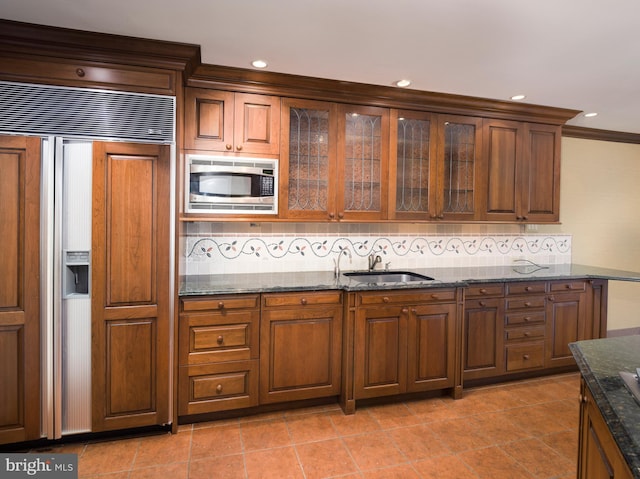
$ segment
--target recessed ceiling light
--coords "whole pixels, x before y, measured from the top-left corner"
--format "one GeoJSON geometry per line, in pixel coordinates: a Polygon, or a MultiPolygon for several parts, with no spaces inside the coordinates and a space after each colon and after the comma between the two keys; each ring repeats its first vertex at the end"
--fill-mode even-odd
{"type": "Polygon", "coordinates": [[[588,118],[594,117],[598,115],[598,113],[594,112],[590,112],[592,113],[586,113],[584,116],[588,118]]]}
{"type": "Polygon", "coordinates": [[[402,79],[402,80],[397,81],[396,80],[395,85],[402,88],[409,87],[407,86],[411,85],[411,81],[406,79],[402,79]]]}
{"type": "Polygon", "coordinates": [[[522,100],[526,98],[526,96],[522,94],[518,94],[511,97],[511,100],[518,101],[518,100],[522,100]]]}
{"type": "Polygon", "coordinates": [[[253,67],[258,68],[266,68],[267,66],[267,62],[263,60],[255,60],[251,63],[253,67]]]}

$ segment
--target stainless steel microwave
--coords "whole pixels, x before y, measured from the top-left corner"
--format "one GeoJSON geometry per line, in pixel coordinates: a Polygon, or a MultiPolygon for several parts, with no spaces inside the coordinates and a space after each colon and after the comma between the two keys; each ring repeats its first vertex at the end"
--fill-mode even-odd
{"type": "Polygon", "coordinates": [[[278,163],[277,159],[260,158],[216,156],[197,154],[186,154],[187,170],[186,174],[187,212],[196,213],[251,214],[277,214],[278,209],[278,163]]]}

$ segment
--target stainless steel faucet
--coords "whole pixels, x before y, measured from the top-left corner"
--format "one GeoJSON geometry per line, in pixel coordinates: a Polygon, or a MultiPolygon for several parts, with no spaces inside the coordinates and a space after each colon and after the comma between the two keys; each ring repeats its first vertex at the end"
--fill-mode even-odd
{"type": "Polygon", "coordinates": [[[368,267],[369,271],[373,271],[375,267],[375,265],[382,262],[382,258],[378,255],[371,254],[368,258],[368,267]]]}
{"type": "Polygon", "coordinates": [[[352,259],[352,255],[348,247],[339,250],[337,257],[338,258],[334,258],[334,274],[335,278],[339,278],[341,270],[340,269],[340,260],[343,255],[348,255],[350,264],[352,259]]]}

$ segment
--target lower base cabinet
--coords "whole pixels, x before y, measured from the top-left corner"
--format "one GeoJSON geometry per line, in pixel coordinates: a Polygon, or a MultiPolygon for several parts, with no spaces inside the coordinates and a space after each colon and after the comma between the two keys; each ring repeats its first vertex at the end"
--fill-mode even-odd
{"type": "Polygon", "coordinates": [[[581,381],[581,397],[579,438],[578,479],[632,479],[633,476],[626,463],[598,408],[594,399],[584,381],[581,381]]]}

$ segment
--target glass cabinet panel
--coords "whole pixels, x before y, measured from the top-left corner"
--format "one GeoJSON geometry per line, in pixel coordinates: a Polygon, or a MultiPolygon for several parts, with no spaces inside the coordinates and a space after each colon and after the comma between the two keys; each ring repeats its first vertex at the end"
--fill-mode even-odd
{"type": "Polygon", "coordinates": [[[400,216],[404,214],[419,213],[425,214],[429,212],[430,196],[430,178],[433,166],[431,152],[431,123],[430,119],[411,118],[399,111],[397,120],[396,147],[395,201],[395,210],[400,216]]]}
{"type": "Polygon", "coordinates": [[[289,210],[297,210],[326,211],[328,207],[327,182],[329,178],[329,147],[328,143],[329,131],[329,111],[300,108],[290,108],[289,150],[288,167],[289,176],[288,180],[289,190],[287,201],[289,210]]]}
{"type": "Polygon", "coordinates": [[[356,111],[348,111],[345,115],[344,170],[343,211],[378,212],[382,210],[382,188],[381,181],[382,177],[383,133],[383,116],[366,114],[356,111]]]}
{"type": "Polygon", "coordinates": [[[475,182],[477,138],[479,131],[479,127],[472,123],[458,123],[447,120],[444,124],[444,161],[443,170],[444,174],[443,179],[444,194],[442,208],[442,213],[465,214],[475,214],[475,182]]]}

